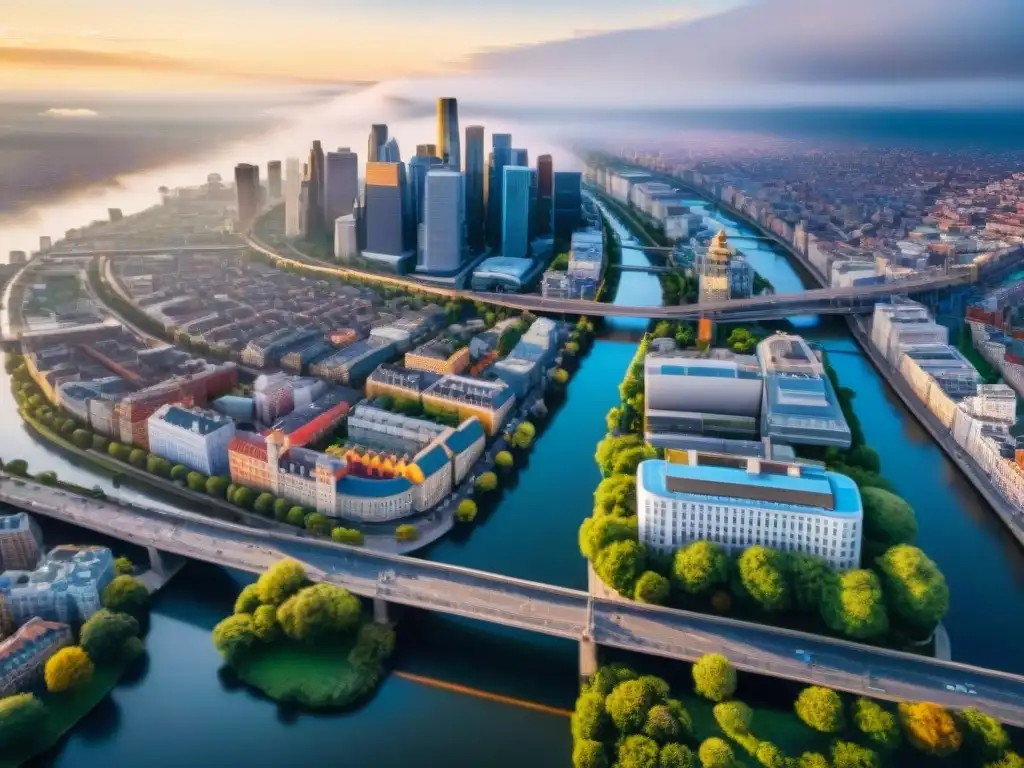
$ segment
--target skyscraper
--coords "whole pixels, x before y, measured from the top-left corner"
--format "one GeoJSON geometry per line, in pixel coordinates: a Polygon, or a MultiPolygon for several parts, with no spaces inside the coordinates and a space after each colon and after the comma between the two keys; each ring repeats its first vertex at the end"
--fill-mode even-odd
{"type": "Polygon", "coordinates": [[[305,237],[312,237],[321,234],[324,230],[323,186],[324,180],[324,155],[320,140],[315,140],[312,144],[307,165],[307,179],[309,183],[307,192],[306,225],[305,237]]]}
{"type": "Polygon", "coordinates": [[[529,167],[528,156],[528,150],[523,148],[514,148],[511,149],[509,165],[529,167]]]}
{"type": "Polygon", "coordinates": [[[268,184],[268,196],[271,201],[275,202],[281,199],[282,193],[282,166],[281,161],[277,160],[267,162],[268,184]]]}
{"type": "Polygon", "coordinates": [[[507,166],[503,168],[501,249],[503,257],[516,258],[526,258],[529,250],[529,215],[530,189],[532,172],[529,168],[518,166],[507,166]]]}
{"type": "Polygon", "coordinates": [[[463,177],[460,172],[445,168],[429,170],[426,179],[425,210],[424,222],[425,238],[421,267],[429,271],[452,271],[458,268],[462,259],[462,243],[465,224],[462,189],[463,177]]]}
{"type": "Polygon", "coordinates": [[[366,239],[365,254],[387,257],[401,257],[406,251],[405,200],[404,169],[401,163],[379,162],[367,162],[366,171],[365,194],[366,239]]]}
{"type": "Polygon", "coordinates": [[[388,126],[385,124],[372,124],[368,142],[367,162],[376,162],[380,160],[380,151],[388,141],[388,126]]]}
{"type": "Polygon", "coordinates": [[[300,162],[298,158],[287,158],[285,166],[284,195],[285,201],[285,236],[290,237],[298,237],[301,233],[301,202],[300,198],[302,177],[300,162]]]}
{"type": "Polygon", "coordinates": [[[417,225],[423,223],[425,210],[424,204],[427,175],[436,157],[418,154],[410,159],[408,166],[408,176],[411,204],[413,208],[412,214],[415,218],[417,225]]]}
{"type": "Polygon", "coordinates": [[[472,252],[480,252],[484,246],[485,192],[484,140],[484,126],[473,125],[465,128],[465,179],[466,222],[468,242],[472,252]]]}
{"type": "Polygon", "coordinates": [[[328,152],[325,159],[324,198],[325,222],[333,228],[336,218],[353,213],[354,202],[358,194],[358,156],[347,148],[339,148],[338,152],[328,152]]]}
{"type": "Polygon", "coordinates": [[[581,186],[581,174],[577,172],[558,171],[553,173],[553,217],[554,237],[560,242],[568,243],[574,230],[578,227],[581,216],[582,197],[581,186]]]}
{"type": "Polygon", "coordinates": [[[308,179],[304,178],[300,183],[299,206],[300,214],[299,237],[306,238],[311,234],[309,228],[311,217],[309,209],[310,207],[310,196],[309,191],[310,183],[308,179]]]}
{"type": "Polygon", "coordinates": [[[379,161],[384,162],[396,163],[401,162],[401,157],[399,145],[395,138],[390,138],[383,146],[379,153],[379,161]]]}
{"type": "Polygon", "coordinates": [[[433,144],[420,144],[416,146],[416,156],[437,157],[437,145],[433,144]]]}
{"type": "Polygon", "coordinates": [[[461,150],[457,99],[449,97],[437,99],[437,127],[438,133],[437,146],[442,162],[449,167],[457,171],[461,170],[461,150]]]}
{"type": "Polygon", "coordinates": [[[236,189],[239,230],[245,230],[251,225],[255,218],[259,207],[260,187],[259,178],[259,167],[248,163],[240,163],[235,166],[234,172],[236,189]]]}
{"type": "Polygon", "coordinates": [[[504,167],[510,164],[511,146],[511,134],[492,134],[493,159],[489,164],[489,172],[487,202],[487,243],[492,249],[500,250],[502,241],[502,224],[503,210],[502,201],[504,177],[503,173],[504,167]]]}
{"type": "Polygon", "coordinates": [[[551,232],[551,227],[553,187],[553,168],[552,155],[544,154],[537,157],[537,180],[538,184],[536,208],[535,212],[536,220],[536,232],[538,236],[548,236],[551,232]]]}

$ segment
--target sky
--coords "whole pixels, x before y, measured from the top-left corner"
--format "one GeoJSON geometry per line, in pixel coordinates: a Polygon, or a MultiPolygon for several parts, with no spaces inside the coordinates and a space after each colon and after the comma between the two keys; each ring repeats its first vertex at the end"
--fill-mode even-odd
{"type": "Polygon", "coordinates": [[[746,0],[520,0],[514,3],[492,3],[485,0],[175,0],[168,2],[129,0],[31,0],[27,2],[0,2],[0,90],[118,89],[122,90],[201,89],[264,83],[271,79],[305,82],[376,81],[397,77],[460,71],[468,57],[490,50],[511,48],[589,34],[690,20],[738,6],[746,0]]]}

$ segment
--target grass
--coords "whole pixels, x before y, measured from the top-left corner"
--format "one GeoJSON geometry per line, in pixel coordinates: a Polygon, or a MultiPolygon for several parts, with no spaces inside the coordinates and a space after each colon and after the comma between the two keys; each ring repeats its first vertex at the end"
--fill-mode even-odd
{"type": "Polygon", "coordinates": [[[298,704],[313,709],[333,709],[347,707],[359,702],[373,691],[381,676],[364,669],[356,669],[349,661],[349,654],[355,643],[355,635],[337,642],[318,645],[309,645],[289,640],[279,640],[256,651],[243,660],[234,663],[233,667],[242,681],[279,703],[298,704]]]}
{"type": "Polygon", "coordinates": [[[47,707],[47,722],[39,737],[34,743],[0,755],[0,768],[16,768],[38,755],[52,748],[111,692],[134,659],[126,659],[110,665],[97,666],[92,679],[88,685],[76,691],[59,694],[42,694],[41,699],[47,707]]]}

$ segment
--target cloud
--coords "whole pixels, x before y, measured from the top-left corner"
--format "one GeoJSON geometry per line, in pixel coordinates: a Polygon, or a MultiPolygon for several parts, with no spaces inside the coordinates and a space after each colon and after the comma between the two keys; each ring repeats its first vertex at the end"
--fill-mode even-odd
{"type": "Polygon", "coordinates": [[[616,79],[633,78],[639,86],[681,78],[696,85],[706,81],[778,84],[853,83],[888,83],[900,81],[1024,78],[1024,57],[1020,53],[1020,41],[1024,35],[1024,2],[1017,0],[865,0],[853,3],[830,0],[763,0],[711,17],[648,29],[623,31],[480,54],[470,61],[479,70],[522,75],[558,75],[616,79]]]}
{"type": "Polygon", "coordinates": [[[63,119],[91,119],[99,117],[99,113],[94,110],[86,108],[50,108],[38,114],[41,116],[63,119]]]}

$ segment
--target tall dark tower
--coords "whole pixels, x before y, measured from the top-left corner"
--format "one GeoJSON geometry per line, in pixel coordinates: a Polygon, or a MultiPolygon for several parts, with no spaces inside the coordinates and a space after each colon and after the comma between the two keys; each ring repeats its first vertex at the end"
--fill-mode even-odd
{"type": "Polygon", "coordinates": [[[536,211],[536,234],[540,236],[548,235],[551,230],[552,202],[553,192],[553,166],[552,155],[544,154],[537,157],[537,175],[538,185],[536,211]]]}
{"type": "Polygon", "coordinates": [[[486,229],[487,245],[496,250],[501,249],[503,210],[503,190],[504,168],[510,164],[512,148],[511,144],[512,138],[510,134],[492,134],[493,161],[490,165],[487,201],[487,224],[486,229]]]}
{"type": "Polygon", "coordinates": [[[484,127],[475,125],[465,128],[465,190],[467,238],[472,252],[480,251],[484,248],[485,187],[484,127]]]}
{"type": "Polygon", "coordinates": [[[380,152],[388,142],[388,126],[385,124],[372,124],[368,144],[367,163],[380,161],[380,152]]]}
{"type": "Polygon", "coordinates": [[[253,223],[259,208],[260,187],[259,178],[259,167],[248,163],[238,163],[234,170],[237,200],[239,230],[245,230],[253,223]]]}
{"type": "Polygon", "coordinates": [[[309,194],[307,214],[307,238],[323,233],[324,229],[323,191],[324,187],[324,153],[320,141],[313,141],[309,156],[308,167],[309,194]]]}
{"type": "Polygon", "coordinates": [[[274,160],[267,163],[268,185],[268,196],[271,201],[277,201],[281,199],[282,195],[282,163],[278,160],[274,160]]]}
{"type": "Polygon", "coordinates": [[[437,128],[438,132],[437,149],[442,162],[453,170],[461,170],[461,150],[457,99],[447,97],[437,99],[437,128]]]}

